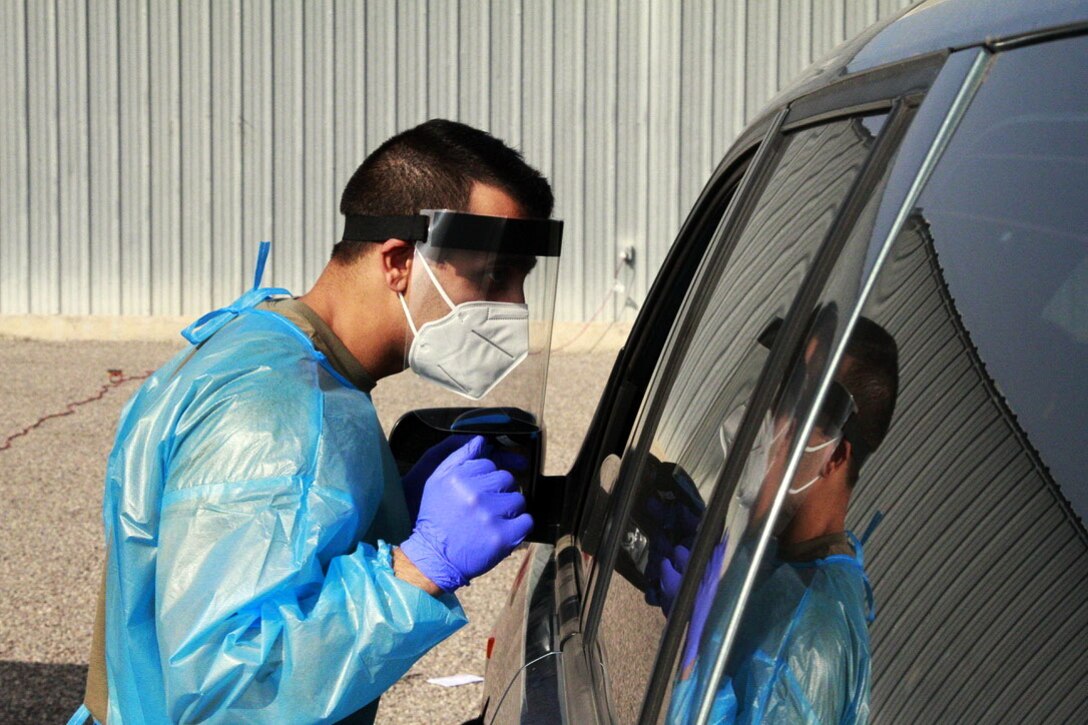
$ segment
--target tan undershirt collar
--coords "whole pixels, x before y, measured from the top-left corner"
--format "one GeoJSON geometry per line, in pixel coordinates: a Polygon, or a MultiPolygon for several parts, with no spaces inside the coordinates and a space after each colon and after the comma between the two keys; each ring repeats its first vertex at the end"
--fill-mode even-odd
{"type": "Polygon", "coordinates": [[[373,389],[376,383],[359,361],[355,358],[322,318],[304,303],[295,298],[277,298],[264,301],[256,308],[272,311],[284,317],[298,327],[310,339],[317,350],[326,356],[333,368],[357,388],[368,393],[373,389]]]}
{"type": "Polygon", "coordinates": [[[841,555],[854,556],[855,552],[845,532],[838,532],[791,544],[779,542],[777,552],[777,557],[783,561],[801,563],[826,558],[833,555],[841,555]]]}

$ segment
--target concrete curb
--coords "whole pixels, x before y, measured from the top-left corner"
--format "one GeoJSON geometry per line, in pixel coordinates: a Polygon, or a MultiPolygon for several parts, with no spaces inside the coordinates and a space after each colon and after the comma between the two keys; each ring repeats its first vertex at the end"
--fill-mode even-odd
{"type": "MultiPolygon", "coordinates": [[[[0,338],[57,341],[123,341],[182,342],[179,332],[196,318],[187,316],[157,316],[153,317],[123,316],[17,315],[0,315],[0,338]]],[[[632,322],[602,323],[556,322],[553,329],[552,348],[554,353],[615,353],[624,345],[632,326],[632,322]]]]}

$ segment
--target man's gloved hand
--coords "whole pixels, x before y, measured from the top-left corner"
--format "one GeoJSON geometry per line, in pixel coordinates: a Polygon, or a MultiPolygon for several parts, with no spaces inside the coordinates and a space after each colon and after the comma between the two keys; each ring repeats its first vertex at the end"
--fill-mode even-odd
{"type": "Polygon", "coordinates": [[[670,614],[673,602],[678,594],[682,572],[686,570],[687,563],[701,517],[701,513],[686,505],[662,500],[656,497],[649,497],[646,502],[645,511],[654,525],[653,530],[657,532],[651,539],[647,565],[645,572],[649,585],[644,594],[647,603],[661,608],[666,618],[670,614]]]}
{"type": "Polygon", "coordinates": [[[668,617],[679,591],[684,570],[686,571],[690,554],[690,541],[689,545],[679,544],[661,555],[655,556],[651,559],[654,568],[651,580],[653,587],[644,594],[647,603],[661,608],[665,616],[668,617]]]}
{"type": "MultiPolygon", "coordinates": [[[[696,595],[681,659],[681,670],[687,670],[694,662],[698,653],[702,635],[718,589],[721,569],[727,543],[723,541],[715,545],[700,582],[696,595]]],[[[674,600],[679,590],[682,577],[687,567],[690,551],[686,547],[678,546],[673,555],[663,562],[661,576],[662,582],[670,582],[664,588],[671,588],[674,600]]]]}
{"type": "Polygon", "coordinates": [[[452,453],[464,445],[470,440],[471,436],[453,434],[428,449],[402,478],[402,484],[410,520],[414,524],[418,516],[421,501],[426,482],[442,462],[452,453]]]}
{"type": "Polygon", "coordinates": [[[529,533],[533,524],[531,516],[525,512],[525,499],[515,488],[514,477],[489,459],[485,438],[477,435],[448,456],[431,474],[423,491],[413,533],[401,546],[402,551],[420,572],[445,591],[450,592],[489,570],[510,553],[529,533]]]}
{"type": "MultiPolygon", "coordinates": [[[[451,454],[470,440],[473,436],[466,434],[451,434],[450,436],[428,449],[402,478],[402,484],[410,520],[414,524],[418,515],[425,485],[440,464],[451,454]]],[[[528,465],[526,458],[512,451],[500,449],[489,452],[488,456],[499,468],[509,471],[524,471],[528,465]]]]}

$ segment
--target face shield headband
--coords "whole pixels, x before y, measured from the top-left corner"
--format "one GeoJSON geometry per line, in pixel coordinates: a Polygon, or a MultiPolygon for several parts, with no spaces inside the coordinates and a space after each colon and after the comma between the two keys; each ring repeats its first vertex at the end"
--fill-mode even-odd
{"type": "Polygon", "coordinates": [[[511,218],[479,215],[447,210],[423,210],[419,215],[389,216],[346,215],[342,242],[382,242],[388,239],[400,239],[406,241],[427,242],[431,247],[505,254],[552,257],[559,257],[561,250],[563,224],[561,220],[511,218]]]}

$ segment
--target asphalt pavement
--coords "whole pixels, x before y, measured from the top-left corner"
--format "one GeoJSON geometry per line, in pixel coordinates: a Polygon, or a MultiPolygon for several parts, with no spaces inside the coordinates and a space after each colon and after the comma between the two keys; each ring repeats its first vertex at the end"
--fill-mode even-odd
{"type": "MultiPolygon", "coordinates": [[[[100,509],[105,464],[122,406],[140,384],[136,379],[111,386],[108,370],[119,370],[127,377],[155,369],[181,348],[181,344],[158,342],[55,342],[0,337],[0,441],[51,414],[71,410],[71,414],[47,419],[0,453],[0,722],[63,723],[79,703],[83,690],[103,548],[100,509]],[[69,404],[99,396],[96,400],[68,408],[69,404]]],[[[520,561],[518,552],[459,594],[471,623],[427,655],[382,698],[378,723],[459,723],[478,713],[481,685],[446,688],[425,682],[429,678],[463,673],[483,675],[486,636],[520,561]]],[[[546,472],[562,473],[574,458],[614,359],[614,351],[553,354],[545,412],[548,435],[546,472]]],[[[381,381],[373,396],[386,430],[405,410],[436,405],[432,386],[407,373],[381,381]]]]}

